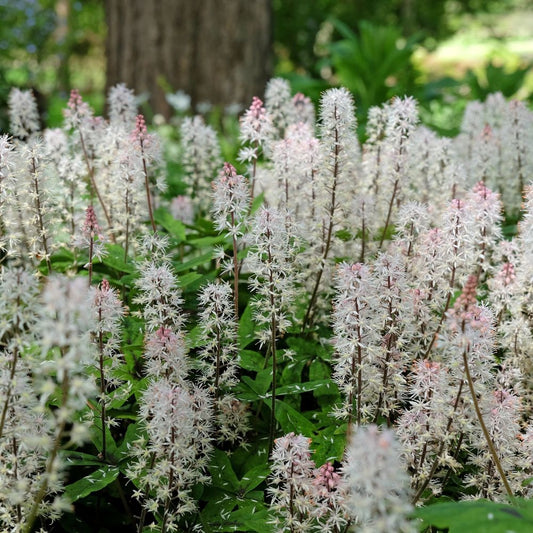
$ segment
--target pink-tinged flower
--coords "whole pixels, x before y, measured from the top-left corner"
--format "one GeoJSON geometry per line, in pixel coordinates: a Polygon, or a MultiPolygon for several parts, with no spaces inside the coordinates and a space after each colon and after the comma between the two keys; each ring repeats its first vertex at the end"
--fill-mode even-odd
{"type": "Polygon", "coordinates": [[[431,396],[436,386],[441,380],[441,376],[443,369],[440,362],[434,362],[426,360],[415,361],[413,372],[414,370],[414,380],[412,388],[412,395],[427,401],[431,396]]]}
{"type": "Polygon", "coordinates": [[[134,130],[132,131],[131,138],[132,141],[137,142],[142,146],[148,145],[151,137],[148,134],[145,120],[143,114],[136,115],[136,124],[134,130]]]}
{"type": "Polygon", "coordinates": [[[514,280],[516,276],[515,277],[515,273],[514,266],[510,263],[504,263],[501,270],[497,275],[501,281],[503,286],[507,286],[511,284],[514,280]]]}
{"type": "Polygon", "coordinates": [[[91,205],[86,208],[86,215],[82,230],[84,234],[87,238],[93,238],[98,237],[99,239],[103,239],[102,233],[98,223],[94,207],[91,205]]]}
{"type": "Polygon", "coordinates": [[[102,343],[100,347],[103,351],[103,355],[111,359],[111,366],[115,367],[118,363],[120,359],[117,355],[120,343],[121,325],[125,312],[121,301],[114,288],[111,287],[108,280],[104,279],[97,288],[92,287],[89,294],[89,298],[92,321],[91,330],[94,336],[102,343]]]}
{"type": "Polygon", "coordinates": [[[82,126],[88,126],[91,122],[93,118],[93,112],[89,105],[83,100],[78,90],[74,88],[71,92],[69,100],[67,104],[67,108],[63,110],[63,113],[67,128],[78,128],[82,126]]]}
{"type": "Polygon", "coordinates": [[[270,140],[274,132],[274,128],[271,119],[266,110],[261,99],[254,95],[251,105],[241,118],[240,123],[240,139],[244,142],[248,142],[254,144],[263,145],[270,140]]]}
{"type": "Polygon", "coordinates": [[[337,489],[340,483],[341,479],[340,475],[335,470],[334,466],[329,461],[327,463],[321,466],[315,473],[315,478],[313,483],[317,489],[319,495],[326,498],[328,494],[337,489]]]}
{"type": "Polygon", "coordinates": [[[98,223],[94,207],[91,205],[87,207],[84,222],[80,234],[74,239],[74,244],[79,248],[88,250],[93,255],[89,258],[91,262],[93,258],[100,260],[108,253],[105,247],[107,240],[98,223]]]}
{"type": "Polygon", "coordinates": [[[296,93],[292,100],[292,104],[294,108],[294,123],[304,123],[313,126],[315,121],[315,110],[311,99],[307,97],[301,93],[296,93]]]}
{"type": "Polygon", "coordinates": [[[147,375],[158,378],[165,377],[171,379],[176,383],[181,385],[185,383],[190,366],[187,357],[187,348],[182,333],[175,333],[169,328],[162,326],[154,332],[150,333],[147,339],[145,348],[146,370],[147,375]]]}
{"type": "Polygon", "coordinates": [[[347,496],[348,496],[346,484],[340,474],[330,462],[328,462],[314,471],[314,479],[312,483],[314,492],[312,499],[314,503],[314,508],[311,513],[316,519],[316,525],[311,531],[318,533],[322,531],[333,531],[338,532],[345,530],[350,518],[347,508],[347,496]]]}

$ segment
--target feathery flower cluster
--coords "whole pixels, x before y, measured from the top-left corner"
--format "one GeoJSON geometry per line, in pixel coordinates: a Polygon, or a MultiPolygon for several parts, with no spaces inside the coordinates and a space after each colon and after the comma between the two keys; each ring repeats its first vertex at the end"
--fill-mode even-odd
{"type": "Polygon", "coordinates": [[[45,468],[46,452],[39,442],[40,432],[44,425],[44,439],[49,428],[42,422],[38,407],[38,399],[31,382],[31,362],[25,353],[36,338],[37,312],[39,292],[37,278],[22,268],[4,267],[0,273],[0,293],[2,297],[2,304],[0,308],[0,370],[0,464],[4,465],[0,470],[0,523],[11,530],[20,530],[23,511],[39,489],[39,477],[45,468]]]}
{"type": "Polygon", "coordinates": [[[8,165],[5,169],[6,175],[1,192],[3,207],[2,219],[6,236],[6,244],[7,254],[12,257],[16,257],[20,263],[36,262],[44,259],[50,269],[49,259],[52,252],[58,245],[58,223],[61,217],[58,212],[58,206],[55,200],[55,185],[49,178],[48,161],[42,158],[43,147],[41,142],[34,140],[30,140],[26,143],[20,142],[16,144],[14,151],[7,160],[8,165]],[[9,161],[11,155],[15,159],[9,161]]]}
{"type": "Polygon", "coordinates": [[[315,111],[311,99],[307,97],[301,93],[296,93],[293,98],[292,102],[294,109],[294,123],[303,123],[313,125],[315,121],[315,111]]]}
{"type": "Polygon", "coordinates": [[[275,136],[278,138],[283,138],[285,134],[285,130],[289,124],[293,122],[293,117],[295,110],[291,97],[290,85],[287,80],[280,78],[273,78],[267,84],[265,91],[265,107],[275,130],[275,136]]]}
{"type": "Polygon", "coordinates": [[[135,301],[142,307],[142,315],[145,321],[147,331],[152,332],[163,326],[179,331],[184,321],[181,306],[183,302],[177,280],[172,271],[170,264],[166,262],[147,261],[140,264],[140,278],[135,282],[140,292],[135,301]]]}
{"type": "Polygon", "coordinates": [[[406,394],[404,375],[412,355],[406,350],[401,350],[412,333],[408,328],[409,322],[402,302],[408,292],[402,257],[388,253],[377,257],[372,269],[363,264],[342,264],[337,277],[337,296],[334,301],[333,325],[335,350],[334,367],[334,378],[343,393],[344,404],[336,412],[336,416],[347,417],[351,423],[354,413],[354,401],[357,424],[381,416],[389,417],[397,411],[406,394]]]}
{"type": "Polygon", "coordinates": [[[116,359],[113,357],[119,348],[121,328],[121,323],[124,312],[121,302],[115,291],[105,278],[97,288],[91,288],[89,300],[91,308],[94,323],[91,329],[94,336],[98,337],[97,341],[102,348],[104,357],[109,358],[112,366],[116,366],[116,359]]]}
{"type": "Polygon", "coordinates": [[[214,417],[213,400],[207,389],[192,384],[188,375],[191,366],[181,328],[184,322],[181,293],[177,285],[177,280],[166,257],[168,240],[155,234],[144,238],[143,247],[152,259],[142,262],[139,266],[141,277],[135,282],[140,292],[136,299],[145,322],[147,335],[144,355],[146,362],[145,371],[148,378],[148,385],[139,401],[139,414],[143,435],[134,442],[129,451],[132,461],[128,469],[128,477],[133,480],[138,488],[134,495],[143,505],[140,530],[149,515],[153,521],[149,526],[161,525],[162,530],[177,531],[180,522],[196,509],[197,503],[191,492],[195,484],[204,483],[209,479],[205,472],[209,461],[214,431],[212,423],[214,417]]]}
{"type": "Polygon", "coordinates": [[[81,230],[74,243],[78,248],[86,250],[89,255],[89,262],[85,267],[89,267],[90,263],[95,259],[100,261],[107,253],[105,246],[107,240],[98,223],[94,207],[91,205],[86,208],[84,221],[81,230]]]}
{"type": "Polygon", "coordinates": [[[212,413],[210,400],[205,390],[196,387],[184,388],[167,378],[152,380],[144,393],[140,405],[140,418],[145,427],[147,436],[135,442],[130,452],[135,457],[128,470],[128,475],[141,489],[134,494],[143,501],[143,507],[154,515],[154,522],[148,527],[155,527],[158,520],[163,530],[178,531],[177,523],[183,516],[193,512],[196,508],[196,501],[190,491],[196,483],[205,483],[209,479],[204,473],[207,466],[211,444],[211,425],[212,413]]]}
{"type": "Polygon", "coordinates": [[[268,490],[272,498],[271,506],[274,512],[273,523],[277,532],[318,532],[325,531],[337,533],[345,531],[349,522],[346,507],[347,496],[344,483],[340,475],[329,462],[317,469],[311,457],[310,445],[312,440],[300,435],[290,433],[277,439],[272,454],[272,473],[268,490]]]}
{"type": "Polygon", "coordinates": [[[221,162],[221,153],[217,135],[211,126],[205,124],[204,120],[200,115],[192,118],[187,117],[183,121],[180,128],[182,155],[181,159],[184,170],[184,180],[187,186],[187,194],[192,200],[196,208],[203,213],[209,209],[209,193],[210,185],[216,174],[221,162]]]}
{"type": "Polygon", "coordinates": [[[51,277],[43,290],[35,333],[41,352],[35,355],[31,365],[33,372],[32,390],[28,403],[34,425],[23,425],[16,434],[20,439],[24,430],[24,443],[20,450],[33,455],[36,460],[33,465],[37,470],[25,473],[26,481],[19,485],[25,493],[17,504],[24,508],[20,516],[24,517],[26,530],[30,530],[38,515],[44,514],[56,519],[65,509],[65,503],[58,494],[61,490],[64,465],[58,454],[60,446],[65,440],[74,445],[81,445],[88,438],[88,429],[79,419],[79,412],[83,410],[89,398],[96,396],[95,381],[87,370],[94,362],[94,347],[90,341],[90,316],[87,312],[87,287],[82,277],[72,280],[61,277],[51,277]],[[46,409],[46,403],[59,387],[61,392],[57,410],[46,409]],[[48,495],[56,495],[55,500],[48,495]]]}
{"type": "Polygon", "coordinates": [[[348,510],[356,525],[355,530],[359,532],[377,533],[402,532],[413,532],[418,529],[407,518],[412,509],[409,499],[409,478],[402,461],[402,449],[392,430],[386,429],[381,430],[375,425],[356,429],[348,445],[343,470],[349,492],[348,510]]]}
{"type": "Polygon", "coordinates": [[[93,117],[93,111],[87,103],[82,98],[78,90],[74,89],[71,92],[67,107],[63,112],[67,127],[70,129],[75,129],[81,126],[86,127],[93,117]]]}
{"type": "Polygon", "coordinates": [[[225,282],[209,283],[203,287],[199,295],[199,302],[201,310],[199,316],[199,323],[201,330],[201,341],[199,367],[201,373],[200,382],[213,396],[216,419],[216,429],[220,441],[236,442],[243,439],[248,430],[247,406],[235,398],[231,391],[238,382],[239,347],[237,341],[238,337],[237,333],[238,327],[232,299],[233,296],[231,286],[225,282]]]}
{"type": "Polygon", "coordinates": [[[230,163],[224,163],[223,169],[213,184],[213,208],[212,208],[215,225],[218,231],[226,231],[233,237],[242,237],[244,233],[246,220],[250,204],[250,195],[249,186],[247,180],[244,176],[237,174],[236,170],[230,163]]]}
{"type": "Polygon", "coordinates": [[[304,321],[304,326],[312,321],[315,314],[318,301],[323,300],[319,296],[323,291],[323,279],[331,279],[332,256],[340,251],[340,243],[337,236],[343,220],[347,218],[347,211],[352,207],[348,198],[352,198],[356,186],[355,163],[359,155],[359,146],[355,132],[356,126],[355,110],[352,97],[346,89],[330,89],[323,94],[320,105],[319,126],[320,135],[319,146],[319,171],[317,175],[316,191],[313,191],[313,199],[317,199],[314,208],[316,222],[306,238],[309,248],[305,256],[305,267],[311,295],[304,321]]]}
{"type": "Polygon", "coordinates": [[[146,362],[145,371],[149,376],[172,378],[180,385],[185,382],[189,369],[190,364],[187,358],[187,351],[185,343],[181,333],[175,333],[170,329],[162,326],[155,331],[150,333],[146,341],[145,348],[145,354],[146,362]]]}
{"type": "Polygon", "coordinates": [[[461,404],[463,387],[451,383],[449,373],[442,363],[423,360],[415,362],[411,378],[411,399],[409,408],[404,411],[398,420],[397,433],[405,451],[405,461],[411,472],[411,482],[418,498],[427,487],[435,496],[442,492],[442,480],[449,470],[459,469],[460,465],[454,455],[454,446],[458,429],[453,419],[461,404]]]}
{"type": "Polygon", "coordinates": [[[240,125],[240,137],[243,142],[247,142],[253,145],[263,146],[270,140],[274,132],[272,120],[263,106],[263,102],[260,98],[253,96],[252,103],[241,118],[240,125]]]}
{"type": "Polygon", "coordinates": [[[533,137],[533,113],[522,102],[514,101],[507,102],[500,92],[488,96],[485,102],[473,101],[466,106],[460,133],[455,140],[455,148],[462,163],[465,167],[471,184],[481,180],[487,183],[488,187],[501,193],[502,199],[507,211],[516,212],[521,208],[521,196],[533,173],[533,157],[527,147],[531,145],[533,137]]]}
{"type": "MultiPolygon", "coordinates": [[[[107,411],[113,401],[121,399],[125,401],[131,395],[131,383],[124,383],[124,378],[120,378],[116,371],[123,359],[120,353],[120,346],[124,311],[122,304],[115,291],[105,278],[97,288],[91,287],[89,291],[89,302],[92,320],[91,331],[92,340],[96,347],[96,357],[93,365],[101,393],[98,398],[100,409],[100,428],[103,444],[102,457],[106,457],[106,433],[108,425],[117,425],[116,421],[107,416],[107,411]]],[[[90,414],[97,416],[91,410],[90,414]]]]}
{"type": "Polygon", "coordinates": [[[291,433],[277,439],[272,454],[272,474],[268,490],[272,498],[271,506],[274,512],[273,523],[277,532],[316,532],[325,531],[337,533],[347,530],[361,532],[415,532],[417,527],[407,519],[412,510],[410,502],[409,478],[402,459],[403,450],[391,429],[380,430],[376,425],[356,428],[346,452],[341,470],[337,471],[329,462],[317,468],[311,458],[310,439],[291,433]]]}
{"type": "Polygon", "coordinates": [[[273,345],[277,337],[283,335],[291,323],[290,317],[292,306],[296,297],[297,272],[294,267],[294,259],[297,252],[297,244],[293,233],[292,222],[288,215],[271,208],[261,207],[252,223],[250,232],[245,237],[251,248],[246,260],[246,265],[251,274],[249,283],[252,291],[256,295],[253,301],[254,317],[259,329],[259,343],[273,345]]]}
{"type": "Polygon", "coordinates": [[[40,128],[39,119],[39,114],[35,98],[31,90],[24,91],[14,87],[10,92],[8,99],[8,106],[11,131],[13,135],[22,139],[26,139],[39,132],[40,128]]]}
{"type": "Polygon", "coordinates": [[[302,533],[310,531],[313,522],[312,511],[313,477],[314,463],[311,459],[310,439],[303,436],[291,433],[277,439],[272,454],[272,476],[270,482],[269,492],[272,498],[271,507],[274,512],[274,524],[277,532],[284,532],[289,531],[302,533]]]}
{"type": "Polygon", "coordinates": [[[135,100],[135,96],[132,90],[127,88],[125,84],[119,84],[110,88],[108,96],[110,126],[119,128],[124,127],[130,128],[126,125],[132,124],[135,122],[137,114],[137,106],[135,100]]]}
{"type": "Polygon", "coordinates": [[[335,415],[342,418],[355,419],[358,425],[363,421],[369,421],[373,415],[372,407],[377,396],[376,386],[380,382],[376,367],[370,361],[369,345],[375,340],[375,330],[370,327],[371,307],[370,297],[373,291],[371,273],[367,265],[342,263],[338,268],[336,279],[336,295],[334,299],[333,321],[334,345],[335,349],[333,378],[338,385],[344,400],[342,406],[335,411],[335,415]]]}
{"type": "Polygon", "coordinates": [[[221,391],[231,389],[237,382],[236,374],[238,365],[237,322],[233,307],[231,286],[225,282],[209,283],[203,287],[199,295],[199,302],[201,310],[199,316],[199,323],[201,328],[202,346],[200,351],[201,363],[201,381],[216,398],[220,395],[221,391]]]}
{"type": "Polygon", "coordinates": [[[192,225],[194,221],[194,206],[192,201],[189,196],[182,195],[178,195],[172,199],[169,208],[172,215],[176,220],[179,220],[185,224],[192,225]]]}

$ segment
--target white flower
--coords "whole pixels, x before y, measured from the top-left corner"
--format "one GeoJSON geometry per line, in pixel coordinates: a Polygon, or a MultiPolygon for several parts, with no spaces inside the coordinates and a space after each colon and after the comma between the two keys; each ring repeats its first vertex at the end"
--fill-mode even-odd
{"type": "Polygon", "coordinates": [[[186,112],[190,109],[191,105],[191,97],[181,89],[176,92],[171,94],[166,94],[166,99],[169,104],[178,112],[182,113],[186,112]]]}

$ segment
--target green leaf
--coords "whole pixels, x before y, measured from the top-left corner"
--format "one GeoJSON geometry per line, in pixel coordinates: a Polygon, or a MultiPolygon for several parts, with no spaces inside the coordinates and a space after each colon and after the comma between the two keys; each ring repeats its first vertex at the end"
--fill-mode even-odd
{"type": "Polygon", "coordinates": [[[254,340],[254,323],[252,317],[252,308],[248,304],[240,318],[239,323],[238,337],[239,339],[239,347],[244,348],[254,340]]]}
{"type": "Polygon", "coordinates": [[[533,529],[533,502],[521,500],[516,506],[483,500],[440,503],[415,510],[414,516],[422,520],[424,527],[434,526],[442,529],[447,528],[450,533],[501,533],[506,531],[516,533],[530,533],[533,529]]]}
{"type": "Polygon", "coordinates": [[[115,481],[119,473],[118,467],[105,465],[89,475],[65,487],[64,493],[70,502],[74,502],[89,495],[90,494],[99,491],[115,481]]]}
{"type": "Polygon", "coordinates": [[[119,271],[131,274],[136,270],[133,264],[124,262],[124,250],[121,245],[113,244],[107,244],[105,247],[107,251],[107,255],[102,258],[102,263],[107,266],[119,271]]]}
{"type": "Polygon", "coordinates": [[[302,358],[305,359],[315,359],[317,356],[327,361],[330,361],[332,348],[329,344],[325,346],[319,343],[298,337],[288,337],[286,341],[288,346],[295,352],[298,359],[302,358]]]}
{"type": "Polygon", "coordinates": [[[335,234],[336,237],[342,241],[345,242],[352,240],[353,238],[352,234],[347,230],[345,229],[339,229],[335,234]]]}
{"type": "Polygon", "coordinates": [[[203,343],[202,338],[202,329],[200,325],[197,325],[192,328],[186,333],[186,344],[189,349],[193,349],[202,346],[203,343]]]}
{"type": "Polygon", "coordinates": [[[102,466],[102,461],[93,455],[82,452],[73,451],[67,450],[69,451],[62,451],[60,452],[65,461],[68,466],[102,466]]]}
{"type": "MultiPolygon", "coordinates": [[[[235,498],[228,497],[227,492],[211,486],[206,488],[203,496],[207,503],[203,509],[200,516],[203,528],[206,533],[228,531],[224,526],[231,512],[236,506],[235,498]]],[[[231,529],[230,531],[235,531],[235,529],[231,529]]]]}
{"type": "Polygon", "coordinates": [[[346,438],[346,431],[347,427],[345,423],[338,426],[334,425],[330,425],[321,431],[318,436],[313,439],[316,446],[313,457],[317,466],[320,466],[329,461],[341,460],[344,454],[346,438]]]}
{"type": "Polygon", "coordinates": [[[263,482],[271,473],[270,467],[266,464],[261,464],[263,465],[258,465],[250,469],[242,478],[240,482],[240,487],[244,492],[245,494],[250,492],[263,482]]]}
{"type": "MultiPolygon", "coordinates": [[[[302,359],[297,359],[293,361],[291,361],[286,365],[285,365],[278,379],[278,386],[297,384],[295,383],[300,384],[302,377],[302,373],[306,365],[306,361],[302,359]]],[[[279,358],[281,361],[283,350],[278,350],[279,358]]]]}
{"type": "Polygon", "coordinates": [[[310,381],[325,379],[329,379],[331,375],[331,370],[328,364],[320,359],[314,359],[311,363],[309,370],[309,377],[310,381]]]}
{"type": "Polygon", "coordinates": [[[261,193],[255,197],[252,202],[251,208],[250,209],[250,213],[251,215],[255,214],[255,213],[263,203],[264,199],[264,193],[261,193]]]}
{"type": "Polygon", "coordinates": [[[129,381],[124,383],[116,389],[109,393],[108,394],[108,402],[110,399],[107,409],[110,410],[114,409],[118,409],[123,406],[123,405],[131,394],[131,390],[132,386],[129,381]]]}
{"type": "Polygon", "coordinates": [[[259,501],[249,500],[247,499],[239,505],[239,509],[233,512],[229,520],[241,526],[238,531],[244,531],[258,533],[271,533],[275,531],[274,525],[270,523],[272,517],[271,516],[267,508],[259,501]]]}
{"type": "Polygon", "coordinates": [[[65,248],[61,248],[53,254],[50,258],[51,263],[54,271],[59,272],[64,272],[71,268],[75,265],[75,257],[72,251],[65,248]]]}
{"type": "Polygon", "coordinates": [[[223,244],[228,242],[228,238],[226,234],[219,235],[202,237],[191,239],[187,243],[198,248],[202,248],[213,247],[214,245],[218,245],[223,244]]]}
{"type": "Polygon", "coordinates": [[[251,397],[246,399],[250,400],[263,399],[265,398],[268,391],[272,382],[272,368],[267,368],[258,372],[254,380],[247,376],[242,376],[242,382],[247,385],[255,394],[251,397]]]}
{"type": "Polygon", "coordinates": [[[204,264],[210,262],[213,256],[213,250],[198,256],[188,261],[180,263],[174,263],[174,269],[176,273],[182,272],[186,270],[189,270],[196,267],[204,264]]]}
{"type": "Polygon", "coordinates": [[[137,423],[133,423],[128,425],[126,432],[120,446],[117,447],[117,452],[118,460],[121,461],[129,456],[129,450],[133,442],[139,438],[140,431],[137,423]]]}
{"type": "Polygon", "coordinates": [[[169,234],[179,242],[182,242],[186,240],[186,230],[184,224],[180,221],[175,219],[167,209],[162,208],[158,208],[154,214],[154,218],[157,224],[161,225],[169,234]]]}
{"type": "Polygon", "coordinates": [[[322,379],[324,380],[319,380],[300,383],[295,383],[277,388],[276,394],[280,396],[292,394],[300,394],[312,391],[319,391],[323,394],[334,394],[336,390],[331,380],[329,379],[322,379]]]}
{"type": "Polygon", "coordinates": [[[246,370],[258,372],[263,369],[264,365],[264,356],[261,354],[252,350],[241,350],[239,354],[240,362],[240,367],[246,370]]]}
{"type": "Polygon", "coordinates": [[[179,285],[182,289],[183,289],[192,284],[196,282],[200,279],[204,277],[200,274],[196,272],[190,272],[188,273],[178,277],[179,285]]]}
{"type": "MultiPolygon", "coordinates": [[[[285,402],[278,399],[276,401],[276,410],[275,415],[276,419],[280,424],[283,432],[286,433],[292,432],[309,437],[314,433],[315,429],[314,425],[309,420],[285,402]]],[[[264,402],[270,407],[271,405],[271,400],[269,399],[264,402]]]]}
{"type": "MultiPolygon", "coordinates": [[[[100,428],[95,425],[91,427],[91,439],[94,445],[100,453],[103,451],[103,437],[101,428],[100,428]]],[[[108,426],[106,426],[106,455],[115,456],[117,451],[117,447],[115,442],[112,436],[108,426]]]]}
{"type": "Polygon", "coordinates": [[[212,477],[212,486],[226,490],[238,491],[239,487],[239,481],[234,471],[231,463],[227,454],[227,453],[217,449],[214,452],[210,469],[212,477]]]}

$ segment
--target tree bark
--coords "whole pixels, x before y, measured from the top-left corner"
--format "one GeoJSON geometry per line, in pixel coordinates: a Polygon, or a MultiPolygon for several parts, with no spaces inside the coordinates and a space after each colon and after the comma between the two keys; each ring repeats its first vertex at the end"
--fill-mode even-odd
{"type": "Polygon", "coordinates": [[[271,11],[271,0],[104,0],[108,30],[106,43],[107,61],[107,88],[122,82],[137,93],[149,93],[151,111],[169,116],[170,110],[164,94],[181,89],[191,96],[193,105],[204,101],[218,106],[238,103],[247,106],[253,95],[262,95],[271,73],[272,18],[271,11]]]}

